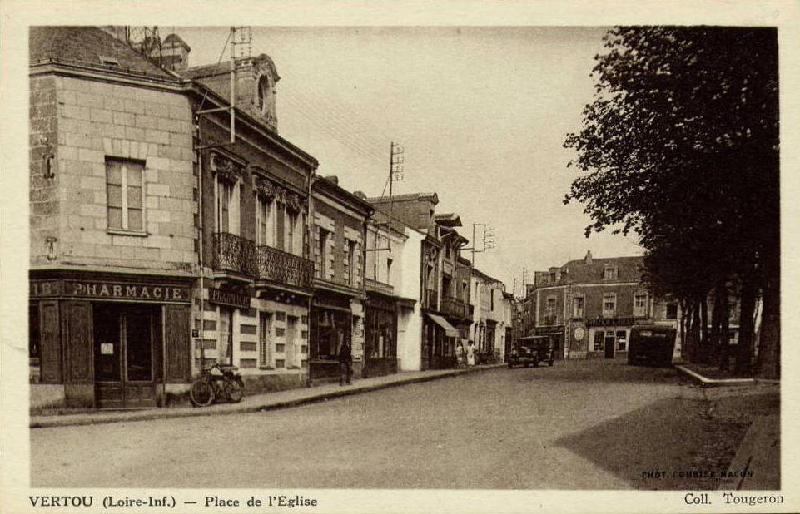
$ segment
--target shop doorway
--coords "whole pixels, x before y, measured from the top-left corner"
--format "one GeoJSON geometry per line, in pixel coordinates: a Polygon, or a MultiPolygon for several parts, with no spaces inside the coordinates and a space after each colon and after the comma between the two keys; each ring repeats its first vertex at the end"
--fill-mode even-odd
{"type": "Polygon", "coordinates": [[[614,345],[615,341],[614,332],[612,331],[606,331],[604,339],[604,358],[614,358],[615,354],[614,345]]]}
{"type": "Polygon", "coordinates": [[[98,408],[140,408],[156,406],[155,386],[157,355],[160,349],[160,312],[158,306],[132,306],[109,303],[98,303],[93,305],[93,324],[96,400],[98,408]]]}

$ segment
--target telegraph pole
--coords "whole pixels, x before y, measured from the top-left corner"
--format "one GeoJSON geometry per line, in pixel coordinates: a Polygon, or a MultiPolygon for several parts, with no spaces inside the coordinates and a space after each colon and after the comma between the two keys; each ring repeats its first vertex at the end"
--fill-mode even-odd
{"type": "Polygon", "coordinates": [[[404,154],[405,150],[403,146],[392,141],[390,144],[389,177],[390,214],[393,213],[393,185],[394,181],[402,181],[404,177],[404,154]]]}

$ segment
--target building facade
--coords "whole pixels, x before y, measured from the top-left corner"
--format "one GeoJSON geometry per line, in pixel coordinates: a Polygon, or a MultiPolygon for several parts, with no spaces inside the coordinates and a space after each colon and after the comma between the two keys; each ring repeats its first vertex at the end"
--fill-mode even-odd
{"type": "Polygon", "coordinates": [[[308,243],[309,189],[318,162],[277,134],[275,86],[280,78],[270,57],[262,55],[242,60],[237,65],[235,139],[231,144],[230,102],[230,62],[196,67],[178,64],[181,75],[190,80],[197,130],[195,134],[200,216],[196,222],[203,228],[197,250],[200,256],[193,314],[193,328],[196,335],[192,362],[194,374],[216,361],[239,366],[248,392],[267,391],[300,386],[306,384],[309,352],[309,310],[312,294],[313,264],[308,243]]]}
{"type": "Polygon", "coordinates": [[[191,301],[196,263],[195,184],[191,102],[180,79],[151,63],[103,30],[91,27],[33,27],[30,33],[30,317],[31,405],[81,407],[147,407],[164,403],[168,393],[185,388],[191,377],[190,344],[191,301]]]}
{"type": "Polygon", "coordinates": [[[339,376],[339,352],[343,344],[350,343],[354,373],[358,376],[363,373],[365,362],[365,319],[364,304],[366,297],[364,276],[366,252],[366,225],[374,209],[362,198],[339,187],[337,177],[317,177],[312,186],[312,196],[313,214],[310,243],[315,264],[314,284],[314,296],[311,309],[311,346],[309,374],[312,380],[331,380],[339,376]]]}
{"type": "Polygon", "coordinates": [[[557,345],[557,351],[567,358],[599,357],[610,358],[627,356],[630,329],[636,324],[676,321],[678,316],[677,304],[673,303],[656,301],[642,282],[642,257],[624,257],[597,259],[588,252],[583,259],[570,261],[563,266],[535,273],[533,287],[527,287],[534,335],[553,335],[557,345]]]}
{"type": "Polygon", "coordinates": [[[511,303],[505,290],[505,285],[499,280],[494,278],[479,270],[475,269],[472,275],[473,298],[477,300],[472,318],[471,337],[475,342],[478,353],[482,362],[502,362],[510,348],[507,348],[508,329],[512,327],[511,303]]]}
{"type": "Polygon", "coordinates": [[[369,200],[379,210],[424,236],[421,240],[419,262],[419,303],[421,311],[421,331],[419,339],[419,365],[416,361],[416,352],[405,348],[407,369],[437,369],[456,366],[455,348],[457,343],[467,340],[471,318],[469,296],[469,268],[459,256],[460,249],[468,241],[457,232],[456,227],[461,225],[460,218],[454,214],[436,215],[435,209],[439,201],[437,193],[415,193],[387,198],[373,198],[369,200]]]}
{"type": "Polygon", "coordinates": [[[418,264],[420,237],[413,237],[411,229],[377,210],[367,227],[365,284],[367,297],[365,311],[365,351],[364,376],[374,376],[392,373],[405,368],[402,363],[407,353],[405,346],[409,344],[409,331],[416,332],[419,322],[418,303],[418,289],[412,286],[419,278],[418,266],[407,266],[406,259],[410,259],[412,263],[418,264]],[[411,282],[412,288],[406,287],[405,282],[411,282]],[[416,245],[418,251],[406,247],[416,245]]]}

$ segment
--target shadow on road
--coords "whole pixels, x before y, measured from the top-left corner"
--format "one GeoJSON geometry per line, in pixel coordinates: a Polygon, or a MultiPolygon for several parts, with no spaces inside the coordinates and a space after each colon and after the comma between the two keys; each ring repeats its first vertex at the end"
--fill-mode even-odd
{"type": "Polygon", "coordinates": [[[726,472],[755,414],[751,408],[754,403],[776,404],[772,399],[726,399],[724,409],[718,402],[701,399],[674,399],[661,400],[579,433],[559,439],[556,444],[573,452],[629,482],[633,488],[644,490],[680,490],[684,489],[707,490],[717,489],[720,484],[720,473],[726,472]]]}

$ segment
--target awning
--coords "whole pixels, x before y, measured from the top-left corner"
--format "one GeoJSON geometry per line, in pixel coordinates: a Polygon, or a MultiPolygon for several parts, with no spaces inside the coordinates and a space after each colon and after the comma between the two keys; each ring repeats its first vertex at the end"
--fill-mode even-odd
{"type": "Polygon", "coordinates": [[[451,337],[460,337],[459,331],[450,324],[447,320],[440,316],[435,314],[428,313],[427,315],[438,325],[445,330],[446,336],[451,337]]]}

